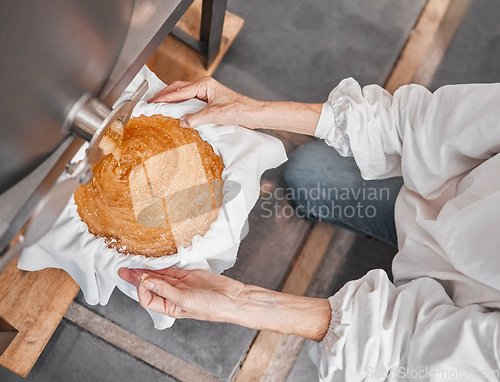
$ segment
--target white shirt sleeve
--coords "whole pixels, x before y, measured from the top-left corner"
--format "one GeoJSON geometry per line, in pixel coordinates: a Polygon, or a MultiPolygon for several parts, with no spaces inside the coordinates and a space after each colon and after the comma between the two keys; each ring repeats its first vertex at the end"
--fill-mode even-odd
{"type": "Polygon", "coordinates": [[[362,89],[353,79],[345,79],[333,90],[323,108],[315,133],[344,155],[353,155],[364,178],[369,179],[403,175],[404,183],[397,200],[395,209],[399,249],[393,264],[394,285],[381,270],[373,270],[360,279],[348,283],[329,300],[332,307],[332,321],[324,340],[311,350],[318,365],[321,381],[403,381],[414,380],[437,381],[500,381],[500,257],[497,252],[500,247],[500,117],[500,84],[447,85],[433,93],[418,85],[401,87],[393,96],[378,86],[368,86],[362,89]]]}
{"type": "Polygon", "coordinates": [[[500,84],[478,84],[445,86],[432,93],[420,85],[403,86],[392,95],[376,84],[362,88],[352,77],[342,81],[331,93],[324,106],[314,134],[339,151],[341,155],[353,155],[364,179],[386,178],[403,175],[407,186],[425,197],[431,197],[462,175],[500,150],[500,129],[496,128],[500,119],[500,84]],[[406,160],[405,166],[400,165],[406,160]]]}
{"type": "Polygon", "coordinates": [[[500,311],[491,311],[477,304],[461,308],[455,305],[439,282],[431,278],[420,278],[399,287],[393,285],[383,270],[373,270],[362,278],[348,283],[334,296],[329,298],[332,309],[332,318],[330,327],[324,339],[312,349],[311,354],[318,367],[321,381],[386,381],[406,381],[411,380],[434,381],[500,381],[500,311]]]}

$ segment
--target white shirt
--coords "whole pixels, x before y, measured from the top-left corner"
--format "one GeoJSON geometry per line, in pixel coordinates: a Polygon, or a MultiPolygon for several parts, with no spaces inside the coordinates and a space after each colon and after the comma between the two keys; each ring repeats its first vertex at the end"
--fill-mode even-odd
{"type": "Polygon", "coordinates": [[[349,282],[329,300],[332,307],[332,320],[325,338],[313,349],[321,381],[500,381],[500,154],[500,84],[478,84],[446,86],[433,93],[418,85],[403,86],[392,95],[380,87],[373,85],[362,88],[352,79],[345,79],[333,90],[323,108],[315,133],[343,155],[353,155],[364,179],[378,179],[403,175],[404,183],[396,201],[395,214],[399,251],[393,262],[394,285],[383,270],[373,270],[359,280],[349,282]]]}

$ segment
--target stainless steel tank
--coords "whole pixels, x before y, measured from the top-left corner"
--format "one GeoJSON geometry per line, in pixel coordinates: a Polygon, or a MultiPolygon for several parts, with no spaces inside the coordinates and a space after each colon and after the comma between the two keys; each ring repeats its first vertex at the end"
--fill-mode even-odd
{"type": "MultiPolygon", "coordinates": [[[[85,140],[89,140],[111,111],[111,107],[140,68],[190,5],[193,0],[2,0],[0,4],[0,255],[6,253],[13,238],[51,190],[68,162],[85,140]],[[73,119],[90,111],[98,116],[86,132],[75,126],[73,119]]],[[[42,234],[54,217],[38,221],[43,224],[38,233],[42,234]]]]}

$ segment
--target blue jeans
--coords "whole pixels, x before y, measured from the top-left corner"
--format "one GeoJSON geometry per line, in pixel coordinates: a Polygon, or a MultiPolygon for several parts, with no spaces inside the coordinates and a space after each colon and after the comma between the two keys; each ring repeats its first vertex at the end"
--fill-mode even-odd
{"type": "Polygon", "coordinates": [[[394,209],[395,201],[403,182],[401,176],[382,180],[363,180],[353,157],[341,157],[334,148],[330,147],[323,141],[317,141],[299,147],[292,154],[285,168],[285,179],[298,211],[301,215],[317,221],[325,221],[350,230],[371,236],[397,247],[397,241],[394,217],[394,209]]]}

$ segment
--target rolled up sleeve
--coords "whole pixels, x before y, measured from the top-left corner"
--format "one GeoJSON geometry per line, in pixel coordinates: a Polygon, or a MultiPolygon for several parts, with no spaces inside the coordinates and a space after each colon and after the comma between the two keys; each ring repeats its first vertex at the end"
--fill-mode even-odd
{"type": "Polygon", "coordinates": [[[444,86],[433,93],[423,87],[415,84],[401,87],[392,95],[378,85],[370,85],[363,88],[352,78],[344,79],[331,93],[324,106],[314,134],[339,151],[340,155],[353,155],[364,179],[378,179],[403,175],[407,186],[425,197],[432,197],[463,174],[500,150],[500,106],[500,84],[473,84],[444,86]]]}
{"type": "Polygon", "coordinates": [[[440,283],[430,278],[420,278],[397,288],[393,285],[382,270],[374,270],[358,280],[347,283],[338,293],[330,298],[332,317],[329,329],[324,339],[309,351],[317,364],[321,381],[386,381],[401,381],[412,380],[443,381],[452,379],[468,381],[485,380],[497,381],[500,376],[500,311],[491,311],[478,305],[472,305],[462,308],[457,307],[448,296],[440,283]]]}

